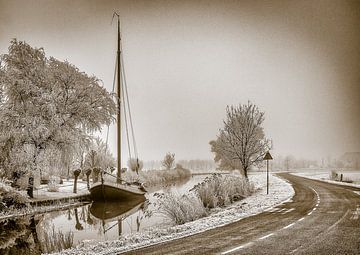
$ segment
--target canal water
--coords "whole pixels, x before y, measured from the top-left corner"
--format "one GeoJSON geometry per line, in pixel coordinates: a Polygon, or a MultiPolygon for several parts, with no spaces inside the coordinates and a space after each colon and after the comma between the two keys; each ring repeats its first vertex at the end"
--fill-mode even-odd
{"type": "Polygon", "coordinates": [[[56,211],[37,215],[30,217],[24,217],[0,222],[0,254],[40,254],[43,252],[51,252],[75,246],[83,240],[94,240],[99,241],[114,240],[119,238],[119,236],[141,231],[159,225],[170,224],[163,216],[157,213],[155,203],[157,198],[153,194],[165,192],[175,192],[179,194],[183,194],[187,192],[196,184],[204,180],[205,176],[194,176],[187,180],[164,187],[152,188],[146,196],[147,201],[130,201],[126,203],[90,203],[77,207],[61,211],[56,211]]]}

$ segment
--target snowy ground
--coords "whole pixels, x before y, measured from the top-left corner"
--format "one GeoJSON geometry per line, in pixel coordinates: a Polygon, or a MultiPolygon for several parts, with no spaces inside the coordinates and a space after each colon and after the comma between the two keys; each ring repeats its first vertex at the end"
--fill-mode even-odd
{"type": "Polygon", "coordinates": [[[34,198],[30,201],[38,201],[54,199],[55,200],[53,204],[44,206],[37,206],[21,209],[17,209],[13,211],[0,212],[0,220],[16,217],[48,212],[56,210],[62,210],[64,209],[82,205],[84,202],[79,202],[75,200],[70,201],[72,197],[77,197],[77,196],[90,194],[87,188],[87,183],[80,180],[77,185],[77,193],[73,193],[73,181],[64,181],[64,184],[58,185],[59,189],[57,192],[52,192],[48,191],[48,185],[42,185],[37,189],[34,190],[34,198]],[[60,202],[56,200],[62,198],[70,198],[69,202],[60,202]]]}
{"type": "Polygon", "coordinates": [[[85,181],[79,180],[77,184],[77,193],[73,193],[73,180],[67,181],[65,180],[62,185],[58,184],[59,190],[56,192],[52,192],[48,191],[48,185],[40,185],[39,189],[35,190],[34,191],[34,196],[35,200],[49,199],[54,198],[68,198],[74,196],[82,195],[85,194],[89,194],[89,193],[87,189],[87,185],[85,181]]]}
{"type": "Polygon", "coordinates": [[[250,181],[252,181],[258,190],[255,194],[226,208],[213,210],[209,216],[198,220],[181,225],[173,226],[151,228],[144,231],[123,236],[119,240],[96,243],[90,240],[84,241],[75,248],[63,251],[56,254],[77,255],[81,254],[96,255],[101,255],[119,253],[139,248],[164,242],[198,233],[234,222],[246,217],[260,213],[269,208],[277,205],[289,199],[295,194],[290,184],[274,176],[270,176],[270,194],[266,196],[266,177],[265,173],[257,173],[249,176],[250,181]]]}
{"type": "Polygon", "coordinates": [[[325,182],[332,183],[340,185],[356,187],[360,187],[360,171],[335,171],[339,174],[343,174],[344,181],[345,180],[352,180],[353,182],[354,183],[350,183],[337,181],[330,180],[330,175],[331,171],[317,170],[313,170],[309,171],[291,173],[298,176],[305,177],[311,179],[324,181],[325,182]]]}

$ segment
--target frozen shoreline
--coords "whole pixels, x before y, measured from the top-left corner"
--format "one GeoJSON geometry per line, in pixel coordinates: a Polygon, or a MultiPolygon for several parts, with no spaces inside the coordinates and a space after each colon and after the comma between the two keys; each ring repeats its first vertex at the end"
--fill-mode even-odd
{"type": "Polygon", "coordinates": [[[101,255],[126,252],[132,250],[141,248],[147,246],[157,244],[203,232],[207,230],[223,226],[262,212],[267,209],[278,205],[289,199],[294,195],[294,191],[291,185],[285,181],[275,176],[271,176],[270,181],[270,195],[266,195],[266,177],[265,173],[257,173],[249,176],[249,178],[254,184],[258,191],[251,196],[235,203],[225,208],[216,209],[212,210],[209,216],[181,225],[166,227],[158,227],[150,228],[145,231],[123,236],[119,240],[100,242],[98,243],[91,240],[85,240],[75,248],[69,249],[56,254],[76,255],[83,254],[96,255],[101,255]]]}

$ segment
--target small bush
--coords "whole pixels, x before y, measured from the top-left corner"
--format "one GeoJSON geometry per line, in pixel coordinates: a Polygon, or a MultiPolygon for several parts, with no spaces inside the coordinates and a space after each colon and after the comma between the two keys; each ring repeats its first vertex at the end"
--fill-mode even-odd
{"type": "Polygon", "coordinates": [[[181,196],[177,194],[173,193],[158,193],[154,195],[159,198],[156,204],[158,209],[158,213],[161,214],[171,221],[176,224],[182,224],[204,217],[208,215],[207,211],[198,197],[193,195],[183,195],[181,196]]]}
{"type": "Polygon", "coordinates": [[[59,190],[59,189],[58,185],[54,182],[49,182],[48,185],[47,190],[50,192],[58,192],[59,190]]]}
{"type": "Polygon", "coordinates": [[[339,176],[337,172],[333,170],[332,170],[329,177],[331,179],[329,180],[338,181],[339,180],[339,176]]]}
{"type": "Polygon", "coordinates": [[[47,185],[47,190],[50,192],[58,192],[59,190],[58,182],[59,184],[60,182],[60,178],[56,177],[51,177],[50,176],[49,181],[47,185]]]}
{"type": "Polygon", "coordinates": [[[10,186],[8,181],[4,180],[5,179],[0,179],[0,204],[1,204],[0,208],[4,211],[12,209],[21,209],[27,207],[29,201],[27,197],[24,193],[17,190],[10,186]]]}
{"type": "Polygon", "coordinates": [[[193,187],[193,189],[206,208],[210,208],[221,207],[228,205],[234,202],[242,199],[252,194],[255,190],[254,185],[250,183],[247,179],[241,177],[229,176],[223,176],[219,174],[214,174],[210,177],[207,177],[204,181],[193,187]]]}

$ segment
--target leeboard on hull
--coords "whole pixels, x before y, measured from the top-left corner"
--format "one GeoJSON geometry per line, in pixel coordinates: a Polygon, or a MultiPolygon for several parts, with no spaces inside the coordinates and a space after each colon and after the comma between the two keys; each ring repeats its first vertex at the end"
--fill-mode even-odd
{"type": "Polygon", "coordinates": [[[96,201],[124,201],[134,199],[141,199],[145,200],[145,191],[139,187],[130,185],[118,184],[102,183],[93,185],[90,189],[91,200],[96,201]]]}

